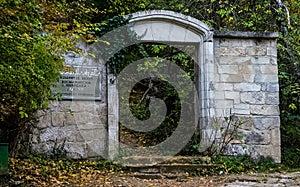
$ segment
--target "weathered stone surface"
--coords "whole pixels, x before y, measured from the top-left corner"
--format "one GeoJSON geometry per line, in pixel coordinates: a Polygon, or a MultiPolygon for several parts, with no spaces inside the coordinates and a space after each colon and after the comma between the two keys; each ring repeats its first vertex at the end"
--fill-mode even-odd
{"type": "Polygon", "coordinates": [[[270,58],[270,64],[272,65],[276,65],[277,67],[277,58],[271,57],[270,58]]]}
{"type": "Polygon", "coordinates": [[[243,74],[243,78],[244,82],[249,82],[250,83],[254,82],[255,74],[243,74]]]}
{"type": "Polygon", "coordinates": [[[251,114],[259,115],[263,115],[270,116],[268,115],[274,116],[279,115],[279,106],[277,105],[252,105],[251,104],[250,109],[251,114]]]}
{"type": "Polygon", "coordinates": [[[234,101],[232,100],[216,100],[216,104],[215,102],[216,106],[216,108],[226,109],[227,108],[233,108],[233,105],[234,101]]]}
{"type": "Polygon", "coordinates": [[[238,66],[239,72],[239,73],[243,75],[246,74],[253,75],[259,72],[260,68],[258,65],[256,65],[242,64],[238,66]]]}
{"type": "Polygon", "coordinates": [[[250,83],[237,83],[235,84],[234,85],[234,91],[244,91],[242,92],[247,91],[259,91],[261,90],[261,86],[260,84],[250,83]]]}
{"type": "Polygon", "coordinates": [[[245,75],[229,75],[227,79],[227,82],[232,82],[236,83],[243,82],[245,81],[244,76],[245,75]]]}
{"type": "Polygon", "coordinates": [[[252,57],[251,59],[251,63],[257,65],[269,65],[271,64],[270,59],[271,61],[270,57],[262,56],[257,57],[259,56],[255,57],[252,57]]]}
{"type": "Polygon", "coordinates": [[[107,158],[107,155],[104,153],[106,152],[105,148],[106,142],[105,142],[102,140],[93,140],[87,143],[87,155],[89,158],[93,158],[98,157],[107,158]]]}
{"type": "Polygon", "coordinates": [[[47,142],[51,141],[56,142],[62,142],[66,140],[66,141],[75,142],[80,142],[84,140],[81,135],[76,126],[72,125],[73,126],[57,127],[48,128],[46,129],[41,131],[39,136],[40,142],[47,142]]]}
{"type": "Polygon", "coordinates": [[[87,122],[89,123],[81,124],[77,124],[77,128],[80,130],[87,130],[100,129],[104,129],[105,125],[106,124],[98,123],[93,123],[87,122]]]}
{"type": "Polygon", "coordinates": [[[244,57],[228,56],[221,56],[215,60],[219,63],[217,64],[232,65],[245,64],[249,64],[253,63],[251,61],[251,57],[246,56],[244,57]]]}
{"type": "Polygon", "coordinates": [[[88,157],[86,155],[86,143],[66,143],[65,146],[65,151],[67,152],[67,156],[71,158],[78,159],[84,158],[88,157]]]}
{"type": "Polygon", "coordinates": [[[95,115],[91,113],[82,112],[80,113],[75,113],[73,114],[75,119],[76,124],[82,124],[91,123],[100,124],[101,122],[101,121],[98,115],[95,115]]]}
{"type": "Polygon", "coordinates": [[[105,103],[103,104],[99,104],[99,113],[97,113],[101,116],[107,116],[107,104],[105,103]]]}
{"type": "Polygon", "coordinates": [[[250,152],[248,146],[244,144],[231,144],[227,147],[226,152],[226,154],[229,155],[240,155],[249,154],[250,152]]]}
{"type": "Polygon", "coordinates": [[[226,90],[232,91],[233,89],[233,83],[215,83],[214,87],[216,91],[228,91],[226,90]]]}
{"type": "Polygon", "coordinates": [[[242,103],[255,104],[265,104],[265,93],[263,92],[245,92],[241,93],[241,101],[242,103]]]}
{"type": "Polygon", "coordinates": [[[60,126],[64,126],[65,118],[65,113],[63,112],[52,112],[52,125],[55,127],[60,126]]]}
{"type": "Polygon", "coordinates": [[[32,134],[29,135],[29,140],[31,144],[38,144],[39,142],[38,136],[36,136],[32,134]]]}
{"type": "Polygon", "coordinates": [[[234,106],[232,110],[232,113],[235,114],[241,114],[246,115],[250,114],[250,108],[249,104],[234,104],[234,106]]]}
{"type": "Polygon", "coordinates": [[[61,128],[57,127],[53,127],[51,128],[47,128],[42,130],[40,136],[40,141],[43,142],[54,141],[52,142],[60,141],[64,141],[64,140],[66,136],[65,131],[62,131],[61,128]]]}
{"type": "Polygon", "coordinates": [[[267,50],[267,55],[273,56],[277,56],[277,48],[275,47],[268,47],[267,50]]]}
{"type": "Polygon", "coordinates": [[[250,109],[250,105],[249,104],[241,103],[239,104],[234,104],[234,108],[248,110],[250,109]]]}
{"type": "Polygon", "coordinates": [[[240,73],[238,71],[238,66],[236,65],[220,65],[218,68],[218,73],[221,74],[236,74],[240,73]]]}
{"type": "Polygon", "coordinates": [[[225,94],[225,99],[234,100],[234,104],[236,104],[240,103],[240,92],[232,91],[226,91],[225,94]]]}
{"type": "Polygon", "coordinates": [[[272,145],[274,146],[266,145],[255,145],[257,146],[253,147],[253,152],[254,152],[258,155],[254,155],[257,157],[255,158],[264,157],[269,157],[273,158],[273,159],[276,163],[280,163],[281,159],[281,152],[280,148],[281,149],[279,145],[276,146],[272,145]]]}
{"type": "Polygon", "coordinates": [[[95,101],[74,101],[70,104],[70,108],[69,109],[73,112],[80,112],[95,113],[97,112],[98,106],[96,103],[99,103],[95,101]]]}
{"type": "Polygon", "coordinates": [[[261,145],[265,145],[270,144],[270,139],[271,141],[270,134],[267,132],[269,131],[252,131],[251,133],[246,136],[245,143],[248,144],[261,145]]]}
{"type": "Polygon", "coordinates": [[[79,130],[78,130],[77,126],[73,125],[69,126],[65,127],[67,128],[61,129],[65,131],[65,133],[66,137],[65,137],[67,142],[84,142],[85,140],[83,136],[79,130]]]}
{"type": "Polygon", "coordinates": [[[66,114],[65,112],[65,116],[64,123],[66,125],[75,125],[76,123],[76,121],[73,113],[67,112],[66,114]]]}
{"type": "Polygon", "coordinates": [[[218,117],[222,117],[226,116],[226,117],[230,116],[231,111],[232,112],[231,108],[218,108],[214,109],[215,111],[215,116],[218,117]]]}
{"type": "Polygon", "coordinates": [[[262,82],[275,83],[273,82],[277,83],[278,82],[278,78],[277,74],[256,74],[255,79],[254,77],[254,82],[262,82]]]}
{"type": "Polygon", "coordinates": [[[245,109],[233,108],[232,111],[233,114],[247,115],[250,114],[250,110],[249,109],[245,109]]]}
{"type": "Polygon", "coordinates": [[[279,34],[277,33],[271,33],[273,36],[273,40],[271,37],[268,39],[263,40],[259,42],[259,45],[267,47],[276,47],[277,43],[276,45],[276,38],[280,37],[279,36],[279,34]]]}
{"type": "Polygon", "coordinates": [[[277,92],[273,93],[268,93],[266,97],[266,104],[268,104],[272,105],[273,103],[273,105],[278,104],[279,104],[279,93],[275,93],[277,92]]]}
{"type": "Polygon", "coordinates": [[[266,55],[267,51],[265,47],[251,47],[247,48],[247,54],[251,56],[262,56],[266,55]]]}
{"type": "Polygon", "coordinates": [[[72,102],[73,101],[67,101],[63,100],[65,101],[61,101],[59,102],[57,101],[53,102],[53,106],[50,107],[51,112],[52,111],[59,112],[63,112],[70,111],[70,106],[72,102]]]}
{"type": "Polygon", "coordinates": [[[253,119],[254,123],[254,127],[259,130],[265,130],[273,128],[279,128],[280,124],[280,118],[279,116],[275,116],[271,117],[262,116],[260,117],[254,117],[253,119]]]}
{"type": "Polygon", "coordinates": [[[244,78],[244,76],[239,74],[235,75],[223,74],[220,76],[220,82],[224,82],[235,83],[240,83],[245,81],[244,78]]]}
{"type": "Polygon", "coordinates": [[[225,91],[215,91],[215,99],[220,100],[224,100],[225,98],[225,91]]]}
{"type": "Polygon", "coordinates": [[[232,48],[225,47],[221,47],[216,49],[216,53],[220,56],[245,56],[246,54],[246,49],[241,47],[230,47],[232,48]]]}
{"type": "Polygon", "coordinates": [[[48,109],[47,111],[43,112],[45,111],[38,112],[37,116],[39,116],[39,121],[37,125],[37,128],[42,129],[49,127],[52,125],[51,120],[51,113],[48,109]]]}
{"type": "Polygon", "coordinates": [[[243,40],[235,38],[229,38],[231,39],[225,38],[215,38],[214,43],[215,46],[228,47],[249,47],[254,46],[256,45],[254,40],[243,40]]]}
{"type": "Polygon", "coordinates": [[[271,92],[279,92],[279,84],[277,83],[267,83],[266,90],[266,91],[271,92]]]}
{"type": "MultiPolygon", "coordinates": [[[[242,124],[239,128],[243,130],[249,131],[253,130],[254,123],[252,117],[248,116],[239,116],[237,117],[238,119],[242,124]]],[[[246,134],[245,132],[244,134],[246,134]]]]}
{"type": "Polygon", "coordinates": [[[80,134],[81,134],[85,141],[89,141],[103,139],[103,137],[102,136],[106,134],[104,129],[99,128],[97,129],[82,129],[80,130],[80,134]]]}
{"type": "Polygon", "coordinates": [[[276,127],[278,128],[274,128],[269,131],[270,132],[271,140],[271,144],[277,147],[280,147],[281,143],[281,139],[277,137],[281,137],[280,134],[280,128],[276,127]]]}
{"type": "Polygon", "coordinates": [[[255,42],[251,46],[255,45],[268,46],[272,46],[276,45],[276,42],[273,41],[279,36],[279,33],[277,32],[244,32],[234,31],[222,30],[218,30],[214,33],[216,38],[226,38],[229,40],[233,39],[235,43],[236,43],[238,38],[244,42],[251,41],[255,42]]]}
{"type": "Polygon", "coordinates": [[[55,143],[53,142],[49,142],[45,143],[33,144],[30,146],[32,146],[32,150],[36,153],[38,153],[51,154],[51,153],[53,150],[55,143]]]}
{"type": "Polygon", "coordinates": [[[263,74],[272,74],[276,75],[278,74],[278,70],[277,66],[271,65],[260,65],[260,72],[263,74]]]}

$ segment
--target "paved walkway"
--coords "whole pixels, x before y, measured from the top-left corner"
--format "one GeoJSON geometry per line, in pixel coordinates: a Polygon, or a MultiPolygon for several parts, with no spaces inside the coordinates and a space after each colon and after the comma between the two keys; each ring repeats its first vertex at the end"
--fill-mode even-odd
{"type": "Polygon", "coordinates": [[[300,172],[294,172],[292,173],[278,173],[266,174],[236,175],[231,175],[229,181],[224,184],[220,185],[223,187],[275,187],[285,187],[283,186],[292,187],[300,186],[300,172]]]}
{"type": "Polygon", "coordinates": [[[110,180],[107,184],[107,186],[137,187],[191,187],[293,187],[300,186],[300,172],[294,172],[292,173],[276,173],[268,174],[264,173],[252,174],[225,175],[219,176],[195,177],[191,177],[172,179],[165,178],[157,179],[143,179],[126,175],[126,176],[119,175],[112,178],[110,180]]]}

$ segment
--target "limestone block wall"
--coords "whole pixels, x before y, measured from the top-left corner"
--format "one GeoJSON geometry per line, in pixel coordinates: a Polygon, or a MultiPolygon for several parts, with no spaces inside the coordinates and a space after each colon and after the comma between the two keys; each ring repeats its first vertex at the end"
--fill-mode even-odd
{"type": "Polygon", "coordinates": [[[232,142],[228,150],[228,154],[241,154],[246,153],[255,157],[266,156],[271,156],[276,162],[280,162],[280,130],[279,92],[276,42],[277,33],[258,33],[236,32],[215,32],[214,37],[215,76],[214,92],[215,96],[215,105],[216,117],[221,118],[233,114],[243,121],[244,125],[242,126],[240,131],[243,135],[243,139],[232,142]]]}
{"type": "Polygon", "coordinates": [[[62,101],[56,102],[47,110],[38,112],[41,116],[40,120],[33,132],[31,140],[33,151],[45,154],[51,154],[61,148],[66,151],[67,155],[66,156],[70,158],[87,158],[98,157],[106,153],[106,136],[107,132],[106,127],[107,121],[106,117],[107,113],[107,108],[105,104],[97,103],[90,101],[80,101],[76,102],[68,101],[62,101]]]}
{"type": "MultiPolygon", "coordinates": [[[[60,101],[55,101],[49,104],[49,108],[47,110],[38,112],[40,119],[33,131],[30,142],[32,147],[31,151],[44,154],[53,154],[53,151],[61,150],[65,151],[67,157],[72,158],[82,158],[105,157],[107,153],[107,105],[106,66],[101,61],[88,57],[85,55],[81,55],[70,53],[65,56],[67,66],[97,67],[100,71],[100,77],[99,88],[101,92],[100,100],[64,99],[60,101]]],[[[89,47],[84,43],[79,43],[79,47],[85,50],[89,47]]]]}

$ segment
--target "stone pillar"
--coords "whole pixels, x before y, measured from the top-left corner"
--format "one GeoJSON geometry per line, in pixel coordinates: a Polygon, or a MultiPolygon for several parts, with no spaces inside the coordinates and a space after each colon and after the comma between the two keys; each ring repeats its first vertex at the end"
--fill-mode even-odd
{"type": "Polygon", "coordinates": [[[108,76],[107,83],[107,87],[108,115],[108,156],[110,159],[114,159],[114,158],[118,152],[119,148],[119,101],[117,85],[115,81],[116,81],[116,77],[114,75],[110,74],[108,76]]]}
{"type": "Polygon", "coordinates": [[[215,116],[214,95],[214,75],[215,77],[214,68],[214,60],[213,41],[213,37],[205,39],[207,40],[200,44],[199,53],[198,57],[199,61],[199,78],[198,82],[200,103],[199,102],[200,117],[199,115],[200,121],[201,139],[201,143],[199,147],[199,151],[202,152],[206,150],[210,146],[213,139],[212,135],[214,131],[212,128],[211,121],[215,116]]]}

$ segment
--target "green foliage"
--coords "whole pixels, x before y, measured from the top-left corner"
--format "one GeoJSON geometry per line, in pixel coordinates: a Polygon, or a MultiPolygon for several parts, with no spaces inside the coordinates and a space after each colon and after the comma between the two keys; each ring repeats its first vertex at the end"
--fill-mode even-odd
{"type": "Polygon", "coordinates": [[[10,151],[15,150],[16,146],[20,137],[27,128],[29,123],[35,119],[35,112],[40,109],[44,108],[47,104],[48,99],[51,95],[50,86],[59,79],[59,71],[63,66],[63,59],[61,56],[72,41],[68,38],[63,36],[59,25],[54,30],[46,32],[43,28],[44,19],[41,14],[41,6],[35,1],[9,1],[0,1],[0,44],[1,42],[0,51],[1,56],[0,63],[0,111],[0,141],[10,143],[10,151]]]}
{"type": "MultiPolygon", "coordinates": [[[[169,83],[163,78],[151,78],[142,80],[135,85],[131,91],[129,101],[129,105],[134,116],[142,121],[150,117],[149,104],[152,96],[163,100],[167,107],[167,113],[165,119],[159,127],[152,131],[144,133],[140,132],[135,132],[125,127],[124,124],[121,124],[121,141],[128,143],[129,140],[138,146],[151,146],[156,145],[172,135],[178,124],[180,116],[180,100],[178,90],[175,90],[174,86],[169,83]]],[[[145,43],[145,44],[130,46],[128,51],[135,51],[135,52],[127,54],[124,60],[123,67],[135,60],[145,57],[154,57],[155,61],[145,61],[137,70],[141,72],[147,72],[149,69],[152,72],[157,72],[167,64],[160,61],[166,61],[169,63],[174,63],[186,71],[185,74],[189,79],[194,79],[194,64],[193,59],[178,48],[171,46],[145,43]]],[[[195,50],[192,46],[189,50],[195,50]]],[[[184,91],[181,91],[183,96],[184,98],[184,91]]],[[[166,76],[176,76],[167,74],[166,76]]]]}
{"type": "Polygon", "coordinates": [[[191,139],[187,144],[177,155],[190,156],[200,155],[199,154],[199,148],[201,137],[201,132],[200,130],[196,130],[191,139]]]}
{"type": "Polygon", "coordinates": [[[300,28],[300,21],[299,23],[300,15],[300,1],[289,1],[287,5],[289,9],[290,13],[291,22],[291,26],[288,25],[286,20],[282,18],[278,20],[280,27],[280,36],[278,42],[278,58],[279,70],[280,92],[281,125],[281,134],[282,158],[282,162],[288,166],[291,167],[299,168],[300,164],[299,154],[300,146],[298,141],[300,136],[300,75],[300,28]]]}
{"type": "Polygon", "coordinates": [[[61,144],[57,144],[57,140],[55,143],[49,156],[50,156],[50,158],[54,160],[65,159],[67,156],[67,151],[65,149],[65,145],[66,139],[63,140],[65,141],[61,144]]]}
{"type": "Polygon", "coordinates": [[[237,173],[241,173],[253,171],[251,172],[273,172],[278,171],[282,168],[279,164],[275,164],[273,160],[270,158],[268,158],[254,159],[247,155],[241,155],[239,156],[220,156],[214,157],[212,158],[212,162],[219,165],[216,172],[220,174],[237,173]]]}
{"type": "MultiPolygon", "coordinates": [[[[227,156],[222,156],[218,155],[220,156],[215,156],[210,158],[210,164],[206,165],[202,165],[204,166],[199,168],[194,172],[190,174],[198,176],[213,175],[219,175],[236,174],[264,172],[276,172],[285,170],[288,169],[279,164],[274,163],[274,161],[270,158],[264,158],[254,159],[249,156],[250,155],[227,156]]],[[[202,164],[202,161],[198,162],[202,164]]]]}
{"type": "MultiPolygon", "coordinates": [[[[51,94],[50,87],[59,79],[59,72],[63,67],[63,60],[62,55],[68,50],[79,51],[73,46],[72,35],[76,38],[82,38],[89,42],[93,42],[106,33],[129,22],[118,13],[126,10],[113,10],[111,3],[122,3],[121,1],[107,2],[102,6],[98,6],[90,1],[76,1],[54,0],[48,1],[22,0],[18,1],[8,0],[0,2],[0,40],[1,44],[0,49],[1,58],[0,69],[0,84],[1,88],[0,93],[0,141],[10,143],[10,151],[15,154],[17,150],[17,145],[26,131],[35,120],[35,112],[46,107],[51,94]],[[113,18],[109,17],[114,14],[113,18]]],[[[119,59],[124,57],[118,54],[109,62],[114,65],[119,64],[119,59]]]]}
{"type": "Polygon", "coordinates": [[[171,10],[194,17],[206,23],[211,26],[215,29],[220,30],[262,31],[274,31],[278,29],[276,22],[277,10],[276,12],[277,6],[274,1],[266,0],[260,0],[256,1],[252,0],[244,0],[236,1],[222,0],[218,1],[214,0],[195,0],[191,1],[173,0],[169,1],[157,0],[151,0],[146,3],[146,9],[162,9],[171,10]]]}

